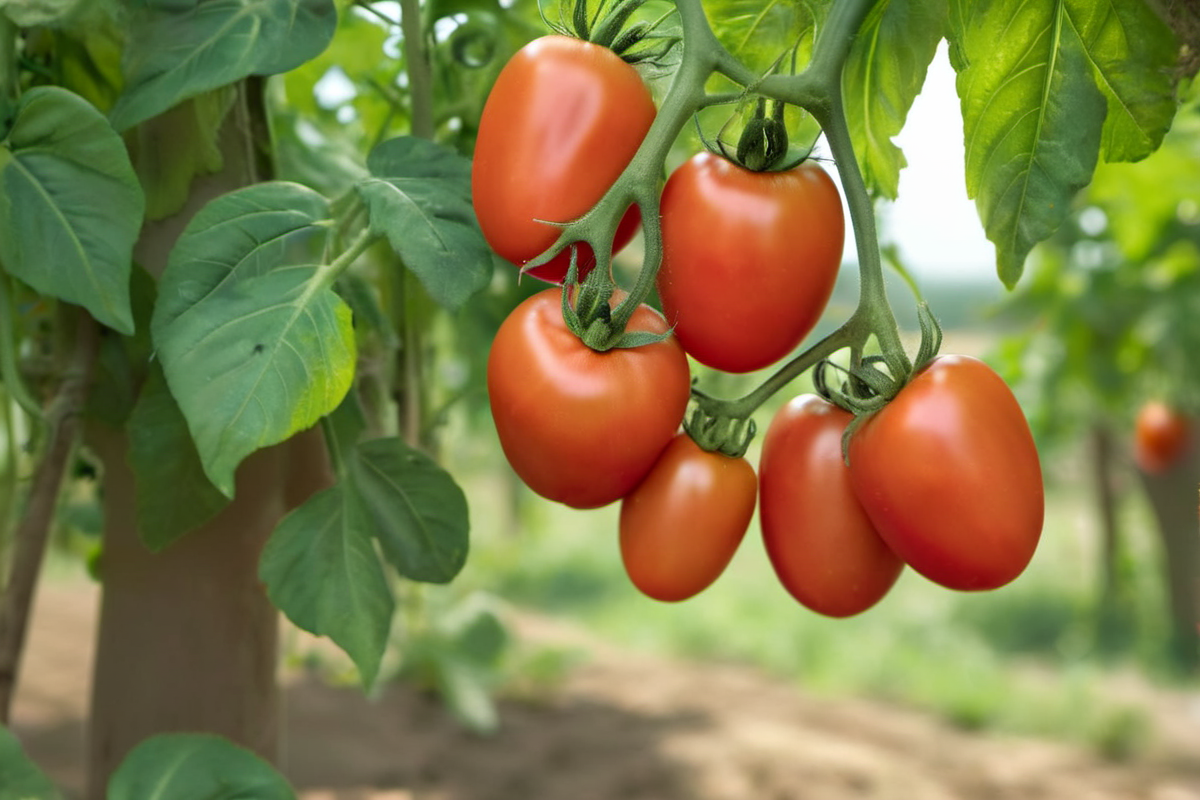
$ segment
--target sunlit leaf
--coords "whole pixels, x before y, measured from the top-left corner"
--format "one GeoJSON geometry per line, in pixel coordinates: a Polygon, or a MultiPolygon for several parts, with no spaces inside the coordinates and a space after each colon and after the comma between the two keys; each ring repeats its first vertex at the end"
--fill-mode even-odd
{"type": "Polygon", "coordinates": [[[233,495],[235,469],[247,455],[263,447],[283,441],[296,432],[312,426],[341,402],[351,385],[355,368],[356,346],[349,307],[323,282],[316,267],[291,267],[223,286],[163,327],[155,327],[155,339],[170,388],[187,419],[210,481],[227,496],[233,495]]]}
{"type": "Polygon", "coordinates": [[[129,287],[132,250],[143,222],[144,198],[122,141],[101,114],[81,97],[57,87],[38,87],[25,93],[17,105],[15,120],[6,140],[0,141],[0,260],[7,270],[40,292],[83,306],[101,322],[125,334],[134,332],[129,287]]]}
{"type": "Polygon", "coordinates": [[[385,648],[395,605],[373,543],[370,524],[358,506],[354,494],[338,484],[313,496],[282,520],[263,549],[259,572],[272,602],[297,626],[316,635],[328,636],[349,655],[357,667],[365,685],[374,683],[385,648]]]}
{"type": "Polygon", "coordinates": [[[1133,161],[1143,158],[1159,146],[1176,110],[1173,71],[1178,50],[1171,30],[1143,0],[1126,0],[1099,3],[1088,0],[1072,0],[1067,3],[1067,21],[1077,32],[1096,74],[1096,80],[1107,100],[1107,113],[1102,135],[1102,156],[1107,161],[1133,161]]]}
{"type": "Polygon", "coordinates": [[[1012,287],[1020,277],[1026,257],[1033,245],[1049,236],[1068,215],[1073,195],[1090,180],[1097,161],[1107,101],[1095,84],[1090,63],[1066,2],[1028,3],[1012,0],[965,4],[960,0],[952,28],[952,60],[958,73],[957,85],[963,111],[968,195],[974,198],[988,238],[996,245],[1000,279],[1012,287]]]}
{"type": "Polygon", "coordinates": [[[258,800],[295,800],[295,793],[281,775],[261,757],[219,736],[195,733],[159,734],[144,741],[131,750],[109,780],[107,800],[231,800],[236,797],[258,800]]]}
{"type": "Polygon", "coordinates": [[[947,26],[945,0],[883,0],[874,6],[855,40],[845,69],[843,84],[847,119],[864,179],[872,192],[891,199],[897,197],[900,171],[906,164],[903,154],[890,140],[903,128],[909,109],[924,83],[926,72],[947,26]]]}
{"type": "Polygon", "coordinates": [[[153,321],[153,336],[170,388],[186,418],[211,482],[227,495],[232,495],[234,469],[246,455],[310,426],[335,407],[345,395],[353,375],[355,346],[349,310],[314,267],[302,265],[311,254],[311,236],[320,231],[329,211],[324,197],[295,184],[277,182],[257,185],[216,198],[194,217],[174,247],[162,278],[153,321]]]}
{"type": "Polygon", "coordinates": [[[369,208],[371,231],[385,236],[408,268],[415,273],[432,298],[445,308],[456,309],[472,294],[486,286],[490,278],[492,261],[491,251],[479,228],[470,199],[470,161],[452,151],[431,142],[413,137],[401,137],[381,143],[368,156],[368,167],[372,176],[360,182],[357,189],[369,208]]]}
{"type": "Polygon", "coordinates": [[[110,114],[114,128],[121,131],[160,113],[194,95],[235,82],[250,75],[269,75],[285,72],[318,55],[328,45],[336,27],[337,13],[331,0],[144,0],[137,4],[123,67],[127,86],[110,114]]]}
{"type": "Polygon", "coordinates": [[[381,438],[358,445],[351,469],[353,485],[373,526],[373,532],[388,559],[401,575],[414,580],[444,583],[455,577],[465,562],[468,546],[468,507],[464,493],[449,474],[428,456],[410,447],[398,438],[381,438]]]}

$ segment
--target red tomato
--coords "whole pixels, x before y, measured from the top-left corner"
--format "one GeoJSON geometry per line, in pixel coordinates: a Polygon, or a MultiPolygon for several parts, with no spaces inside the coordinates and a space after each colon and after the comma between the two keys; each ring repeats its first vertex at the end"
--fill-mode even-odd
{"type": "MultiPolygon", "coordinates": [[[[656,112],[652,97],[636,70],[605,47],[553,34],[533,41],[516,53],[499,74],[482,112],[472,166],[473,205],[485,238],[499,255],[520,267],[552,246],[561,229],[550,222],[569,222],[585,214],[601,199],[631,160],[650,127],[656,112]]],[[[551,261],[529,271],[530,275],[560,283],[568,271],[570,252],[568,247],[551,261]]],[[[620,223],[614,243],[614,252],[630,241],[639,221],[636,208],[629,209],[620,223]]],[[[595,262],[590,246],[579,245],[580,279],[595,262]]]]}
{"type": "MultiPolygon", "coordinates": [[[[641,347],[595,352],[583,344],[562,322],[560,289],[551,288],[530,297],[513,310],[500,327],[489,353],[487,381],[492,413],[501,445],[512,467],[531,489],[547,498],[578,508],[600,507],[624,497],[641,481],[679,428],[691,393],[687,359],[674,337],[641,347]]],[[[668,327],[659,313],[643,304],[634,313],[627,330],[663,333],[668,327]]]]}
{"type": "Polygon", "coordinates": [[[747,460],[701,449],[686,433],[680,433],[671,441],[647,476],[622,502],[620,514],[620,548],[625,569],[634,585],[647,596],[662,601],[682,601],[699,593],[713,583],[729,564],[751,521],[756,501],[757,483],[754,471],[747,460]]]}
{"type": "Polygon", "coordinates": [[[1148,473],[1157,474],[1167,471],[1180,460],[1188,448],[1190,436],[1190,424],[1186,416],[1161,401],[1149,401],[1140,408],[1135,421],[1135,439],[1134,456],[1139,468],[1148,473]]]}
{"type": "Polygon", "coordinates": [[[845,223],[838,189],[827,173],[811,161],[784,172],[752,172],[710,152],[701,152],[676,169],[667,182],[661,198],[663,261],[656,280],[664,311],[686,351],[703,364],[728,372],[746,372],[768,366],[789,354],[815,326],[833,290],[843,250],[845,223]]]}
{"type": "Polygon", "coordinates": [[[904,564],[879,536],[853,492],[842,449],[842,436],[853,415],[814,395],[797,396],[777,412],[765,436],[760,463],[760,522],[767,554],[782,585],[796,600],[813,611],[832,617],[849,617],[875,605],[891,589],[904,564]]]}
{"type": "Polygon", "coordinates": [[[851,485],[879,534],[904,561],[928,579],[953,589],[982,590],[997,588],[1016,578],[1029,563],[1039,541],[1044,515],[1044,493],[1038,453],[1022,410],[1004,381],[982,361],[964,356],[941,356],[922,369],[888,405],[867,420],[853,436],[849,449],[851,485]]]}

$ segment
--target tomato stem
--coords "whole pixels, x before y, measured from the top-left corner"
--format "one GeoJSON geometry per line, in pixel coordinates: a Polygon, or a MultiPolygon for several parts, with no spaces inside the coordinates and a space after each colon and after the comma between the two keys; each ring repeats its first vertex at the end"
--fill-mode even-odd
{"type": "Polygon", "coordinates": [[[433,105],[433,76],[425,41],[422,23],[420,0],[400,0],[401,20],[401,29],[404,42],[405,66],[408,75],[411,104],[411,131],[414,136],[426,139],[433,139],[435,131],[433,105]]]}
{"type": "Polygon", "coordinates": [[[313,280],[314,285],[322,287],[329,286],[360,256],[381,237],[368,227],[363,229],[343,252],[334,260],[320,267],[318,271],[319,280],[313,280]]]}

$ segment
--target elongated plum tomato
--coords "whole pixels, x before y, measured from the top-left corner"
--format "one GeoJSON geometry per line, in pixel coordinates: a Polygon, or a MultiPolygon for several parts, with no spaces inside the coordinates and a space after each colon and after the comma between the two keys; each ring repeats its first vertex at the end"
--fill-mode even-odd
{"type": "Polygon", "coordinates": [[[894,552],[916,571],[935,582],[960,591],[995,589],[1015,579],[1026,568],[1038,544],[1044,517],[1044,491],[1038,454],[1024,414],[1005,382],[984,362],[965,356],[941,356],[931,361],[881,410],[872,416],[853,434],[849,447],[851,485],[876,529],[894,552]]]}
{"type": "Polygon", "coordinates": [[[728,566],[750,523],[756,502],[757,483],[754,470],[746,460],[703,450],[685,433],[680,433],[670,442],[646,477],[621,503],[619,527],[621,554],[626,571],[633,584],[648,597],[664,601],[680,601],[698,594],[712,584],[728,566]]]}
{"type": "MultiPolygon", "coordinates": [[[[561,289],[550,288],[525,300],[503,321],[489,352],[487,378],[490,406],[500,442],[510,464],[529,487],[542,496],[578,508],[600,507],[624,497],[642,480],[676,432],[682,420],[690,393],[689,368],[685,354],[673,336],[649,345],[598,352],[586,347],[564,324],[561,313],[561,289]]],[[[668,327],[659,313],[644,304],[634,312],[627,330],[663,333],[668,327]]]]}
{"type": "Polygon", "coordinates": [[[814,395],[800,395],[778,410],[765,436],[759,465],[760,523],[767,555],[782,586],[799,602],[811,610],[832,617],[848,617],[869,609],[888,593],[904,565],[876,531],[852,489],[842,450],[842,436],[853,415],[814,395]]]}
{"type": "MultiPolygon", "coordinates": [[[[629,163],[653,122],[655,111],[652,96],[635,69],[605,47],[563,36],[551,35],[534,40],[518,51],[500,72],[482,112],[472,164],[472,192],[474,208],[486,240],[499,255],[521,267],[550,247],[560,234],[560,228],[547,222],[569,222],[583,215],[597,203],[629,163]]],[[[529,274],[558,284],[566,275],[570,256],[569,247],[547,263],[529,270],[529,274]]],[[[614,252],[629,242],[637,228],[638,212],[631,206],[620,223],[614,242],[614,252]]],[[[580,279],[594,263],[594,255],[585,243],[579,247],[580,279]]]]}
{"type": "Polygon", "coordinates": [[[790,353],[815,326],[833,290],[843,250],[845,222],[838,189],[827,173],[811,161],[782,172],[752,172],[710,152],[701,152],[675,170],[666,183],[661,200],[663,261],[656,280],[665,315],[688,353],[705,365],[728,372],[746,372],[768,366],[790,353]]]}
{"type": "Polygon", "coordinates": [[[1188,447],[1190,435],[1190,424],[1186,416],[1162,401],[1152,399],[1141,406],[1135,419],[1135,437],[1134,458],[1140,469],[1151,474],[1159,474],[1167,471],[1181,459],[1188,447]]]}

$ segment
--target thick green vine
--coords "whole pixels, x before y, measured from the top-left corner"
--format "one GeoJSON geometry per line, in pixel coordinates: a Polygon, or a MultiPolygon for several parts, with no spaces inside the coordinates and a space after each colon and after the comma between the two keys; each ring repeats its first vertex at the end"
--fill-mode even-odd
{"type": "MultiPolygon", "coordinates": [[[[538,265],[572,242],[586,241],[597,256],[599,280],[611,282],[612,232],[630,204],[637,204],[643,221],[645,256],[634,287],[610,315],[608,336],[589,335],[588,345],[601,349],[618,340],[636,307],[650,295],[663,256],[659,214],[658,179],[669,150],[684,127],[702,107],[740,101],[756,96],[799,107],[811,114],[824,132],[846,196],[856,241],[860,276],[860,297],[856,310],[841,327],[782,366],[760,386],[742,398],[727,400],[713,398],[696,389],[693,393],[699,414],[688,428],[696,430],[737,429],[737,441],[720,448],[727,451],[744,449],[745,422],[753,411],[792,380],[838,352],[849,349],[852,380],[832,398],[858,415],[874,410],[898,391],[917,367],[936,352],[935,323],[928,328],[916,365],[905,351],[894,315],[887,299],[873,207],[853,146],[842,99],[842,74],[855,37],[877,0],[846,0],[833,5],[829,19],[817,36],[811,61],[799,74],[758,76],[717,41],[699,0],[677,0],[676,9],[682,34],[680,62],[649,132],[626,170],[594,208],[582,218],[565,226],[554,247],[530,265],[538,265]],[[704,86],[711,75],[720,74],[743,87],[740,93],[708,93],[704,86]],[[867,360],[864,353],[872,337],[882,354],[867,360]]],[[[717,446],[712,436],[704,435],[707,446],[717,446]]]]}

